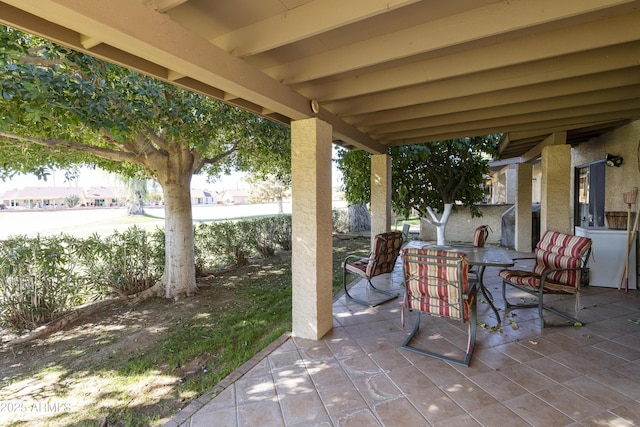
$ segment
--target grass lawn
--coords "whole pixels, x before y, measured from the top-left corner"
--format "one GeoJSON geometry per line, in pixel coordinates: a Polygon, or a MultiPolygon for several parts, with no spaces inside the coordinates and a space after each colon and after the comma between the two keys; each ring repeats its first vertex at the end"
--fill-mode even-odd
{"type": "MultiPolygon", "coordinates": [[[[291,328],[291,274],[290,251],[266,259],[256,260],[245,267],[227,270],[198,280],[200,291],[196,296],[177,301],[159,298],[136,303],[121,303],[107,307],[50,336],[12,347],[0,349],[0,402],[13,402],[26,410],[0,414],[0,425],[97,426],[106,419],[109,426],[137,426],[160,425],[198,396],[206,391],[278,337],[291,328]],[[43,401],[56,411],[38,411],[43,401]]],[[[350,253],[365,255],[369,252],[370,237],[334,237],[333,282],[334,294],[342,288],[341,261],[350,253]]]]}

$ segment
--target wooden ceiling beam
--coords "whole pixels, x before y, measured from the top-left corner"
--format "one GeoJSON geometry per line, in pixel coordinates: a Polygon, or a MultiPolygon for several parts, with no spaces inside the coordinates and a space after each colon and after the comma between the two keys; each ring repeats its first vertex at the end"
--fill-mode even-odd
{"type": "Polygon", "coordinates": [[[599,108],[615,108],[614,104],[619,102],[623,104],[627,101],[640,99],[640,84],[631,86],[627,86],[559,97],[538,100],[474,110],[461,110],[455,113],[440,114],[416,119],[400,121],[393,123],[366,127],[360,126],[361,130],[375,137],[384,137],[384,135],[407,131],[411,129],[432,127],[467,122],[474,122],[482,120],[488,120],[498,117],[506,121],[511,117],[520,117],[533,114],[542,115],[556,113],[562,111],[572,111],[578,107],[584,110],[586,106],[602,106],[599,108]]]}
{"type": "MultiPolygon", "coordinates": [[[[536,84],[627,68],[636,67],[640,59],[640,41],[635,42],[539,61],[439,81],[393,91],[382,92],[335,102],[322,102],[326,108],[339,116],[363,114],[455,98],[488,93],[516,87],[524,87],[536,84]]],[[[587,85],[583,90],[589,90],[587,85]]]]}
{"type": "Polygon", "coordinates": [[[211,42],[223,49],[239,57],[245,57],[273,49],[340,27],[383,13],[387,13],[397,8],[413,4],[419,0],[351,0],[346,2],[342,0],[326,0],[309,2],[280,14],[214,38],[211,42]]]}
{"type": "Polygon", "coordinates": [[[274,78],[287,84],[309,81],[361,69],[386,62],[473,42],[511,32],[548,24],[564,19],[573,18],[577,15],[590,13],[615,6],[633,3],[633,0],[583,0],[579,2],[565,2],[554,0],[524,1],[498,2],[431,21],[400,31],[376,37],[296,61],[268,68],[262,71],[274,78]]]}
{"type": "Polygon", "coordinates": [[[541,131],[546,132],[550,129],[564,130],[568,127],[574,127],[581,124],[589,125],[595,122],[612,121],[620,120],[632,116],[640,117],[640,106],[628,110],[612,111],[587,116],[558,118],[547,120],[542,120],[527,122],[516,121],[510,124],[496,123],[492,121],[486,121],[474,123],[466,123],[459,125],[445,126],[427,129],[420,135],[408,135],[404,137],[397,135],[392,139],[382,141],[385,145],[392,146],[415,144],[431,141],[500,133],[541,131]]]}
{"type": "Polygon", "coordinates": [[[601,91],[640,84],[640,67],[634,67],[600,73],[541,83],[525,87],[519,87],[499,90],[489,93],[482,93],[459,98],[454,98],[417,105],[353,116],[342,116],[347,122],[359,127],[365,127],[444,114],[452,114],[457,112],[484,109],[492,107],[507,106],[527,102],[535,102],[552,98],[569,96],[584,93],[586,87],[594,91],[601,91]]]}
{"type": "MultiPolygon", "coordinates": [[[[190,32],[163,14],[158,13],[141,3],[128,0],[43,0],[36,2],[25,2],[18,0],[2,0],[16,9],[35,16],[42,14],[50,17],[52,23],[76,32],[76,39],[71,47],[93,54],[95,50],[86,51],[80,44],[81,33],[104,41],[96,49],[106,45],[122,49],[128,53],[119,60],[120,65],[135,67],[125,61],[132,57],[138,62],[146,61],[164,68],[159,78],[166,79],[170,70],[227,93],[233,94],[250,105],[260,106],[259,112],[265,109],[295,120],[309,118],[315,115],[308,99],[249,65],[245,62],[190,32]]],[[[384,152],[384,147],[376,141],[349,125],[333,114],[325,113],[326,119],[338,134],[337,137],[359,147],[365,147],[373,152],[384,152]]],[[[27,24],[20,29],[51,39],[56,42],[66,44],[43,31],[44,27],[34,25],[40,21],[22,16],[21,20],[27,24]]],[[[0,15],[0,22],[14,26],[5,15],[0,15]]],[[[99,56],[108,60],[114,60],[108,56],[99,56]]]]}
{"type": "Polygon", "coordinates": [[[293,88],[307,97],[326,103],[359,96],[373,92],[381,92],[419,85],[512,66],[546,60],[552,61],[558,57],[640,40],[640,11],[599,21],[597,26],[589,23],[554,30],[532,36],[527,36],[473,49],[389,68],[385,68],[367,73],[365,69],[355,75],[322,83],[304,83],[293,88]]]}

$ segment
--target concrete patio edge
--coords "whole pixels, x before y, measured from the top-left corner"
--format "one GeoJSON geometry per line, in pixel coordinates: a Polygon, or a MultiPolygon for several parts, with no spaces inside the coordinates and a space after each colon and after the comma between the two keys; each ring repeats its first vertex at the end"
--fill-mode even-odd
{"type": "Polygon", "coordinates": [[[192,401],[175,415],[167,422],[162,427],[176,427],[181,425],[185,422],[200,409],[228,387],[234,383],[270,354],[291,338],[292,332],[286,332],[263,349],[222,380],[211,389],[192,401]]]}

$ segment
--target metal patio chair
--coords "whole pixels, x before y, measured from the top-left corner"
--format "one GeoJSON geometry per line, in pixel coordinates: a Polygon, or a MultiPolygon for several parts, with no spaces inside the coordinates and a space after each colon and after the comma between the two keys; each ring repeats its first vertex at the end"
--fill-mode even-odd
{"type": "MultiPolygon", "coordinates": [[[[499,272],[499,276],[503,279],[502,284],[503,296],[506,308],[524,308],[537,307],[542,329],[546,326],[571,326],[584,323],[570,315],[543,303],[544,294],[571,294],[576,296],[576,313],[579,309],[579,295],[582,277],[588,273],[587,265],[591,249],[591,239],[552,231],[546,231],[535,248],[534,255],[535,263],[533,271],[515,270],[506,269],[499,272]],[[537,297],[537,303],[510,304],[505,293],[507,284],[537,297]],[[564,324],[546,323],[543,316],[544,309],[554,313],[570,321],[564,324]]],[[[514,258],[515,261],[533,258],[514,258]]]]}
{"type": "Polygon", "coordinates": [[[365,257],[354,255],[348,255],[342,263],[343,269],[343,285],[346,297],[347,297],[361,304],[371,306],[377,306],[396,298],[400,295],[399,294],[376,288],[372,283],[371,279],[382,274],[391,273],[393,270],[403,242],[403,234],[399,231],[393,231],[379,234],[375,236],[372,250],[369,256],[365,257]],[[380,301],[366,301],[355,297],[350,294],[347,285],[347,275],[348,273],[362,277],[367,280],[368,289],[380,294],[388,296],[380,301]]]}
{"type": "Polygon", "coordinates": [[[411,331],[400,347],[414,352],[465,366],[469,365],[476,339],[477,319],[477,300],[476,296],[477,288],[476,283],[468,282],[468,262],[467,255],[461,252],[432,249],[407,248],[402,251],[403,269],[403,274],[405,285],[405,292],[404,308],[415,313],[414,318],[415,323],[411,331]],[[419,330],[421,314],[456,320],[467,324],[467,343],[464,358],[458,358],[409,345],[419,330]]]}

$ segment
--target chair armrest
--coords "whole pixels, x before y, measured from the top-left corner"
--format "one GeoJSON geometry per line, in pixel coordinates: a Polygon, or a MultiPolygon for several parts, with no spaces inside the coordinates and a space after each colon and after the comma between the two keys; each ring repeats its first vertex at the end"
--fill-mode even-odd
{"type": "MultiPolygon", "coordinates": [[[[515,267],[515,265],[518,261],[530,260],[534,260],[536,259],[535,256],[530,256],[532,257],[518,257],[512,258],[513,264],[514,264],[512,267],[515,267]]],[[[504,270],[509,270],[510,267],[505,267],[504,270]]]]}
{"type": "Polygon", "coordinates": [[[346,256],[342,263],[342,267],[344,268],[344,266],[348,263],[355,261],[366,260],[371,262],[372,258],[365,256],[363,256],[352,254],[346,256]]]}
{"type": "Polygon", "coordinates": [[[479,282],[477,281],[469,281],[468,289],[467,290],[463,295],[463,299],[468,300],[472,296],[476,294],[479,286],[479,282]]]}
{"type": "Polygon", "coordinates": [[[546,271],[541,276],[541,287],[543,287],[545,281],[548,275],[554,272],[561,271],[579,271],[588,270],[591,268],[587,267],[575,267],[573,268],[558,268],[550,269],[546,271]]]}

